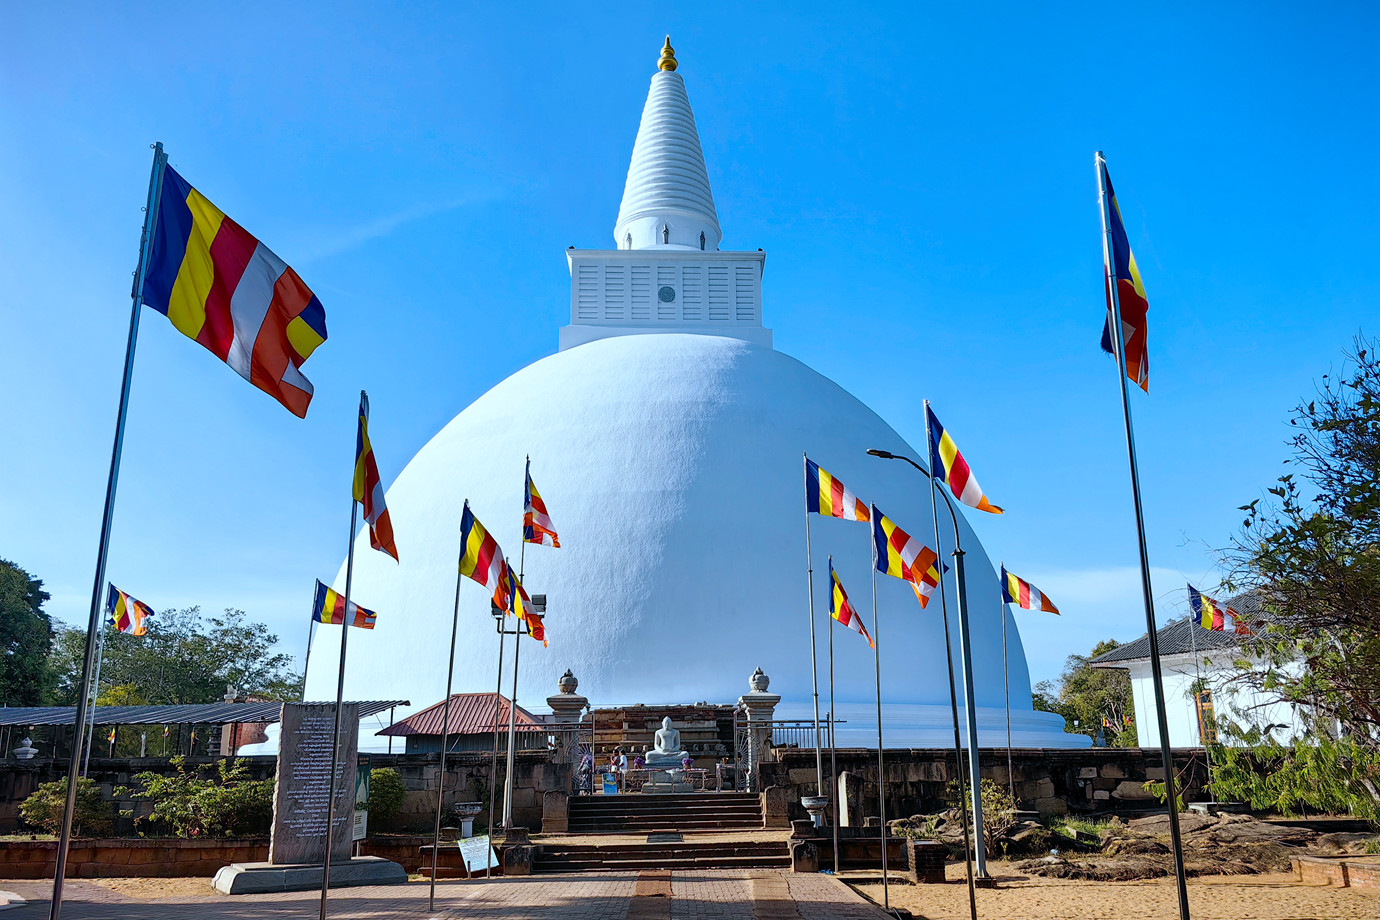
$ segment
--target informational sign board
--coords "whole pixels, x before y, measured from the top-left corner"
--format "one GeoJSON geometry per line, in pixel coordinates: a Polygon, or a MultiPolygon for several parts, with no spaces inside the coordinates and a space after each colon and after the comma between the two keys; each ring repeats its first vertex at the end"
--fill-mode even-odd
{"type": "Polygon", "coordinates": [[[366,838],[370,782],[371,758],[366,754],[359,756],[355,782],[354,817],[352,836],[352,841],[359,841],[366,838]]]}
{"type": "Polygon", "coordinates": [[[618,794],[618,788],[616,775],[609,773],[602,774],[603,790],[603,795],[614,795],[618,794]]]}
{"type": "MultiPolygon", "coordinates": [[[[327,817],[329,808],[335,705],[286,703],[282,708],[279,750],[269,862],[275,865],[321,862],[327,834],[327,817]]],[[[351,847],[351,829],[357,755],[358,704],[345,704],[341,716],[340,759],[336,767],[336,796],[330,850],[332,860],[348,860],[351,847]]]]}
{"type": "Polygon", "coordinates": [[[472,876],[481,871],[487,871],[489,867],[499,865],[499,858],[490,843],[490,837],[486,834],[458,840],[457,844],[465,864],[468,873],[472,876]]]}

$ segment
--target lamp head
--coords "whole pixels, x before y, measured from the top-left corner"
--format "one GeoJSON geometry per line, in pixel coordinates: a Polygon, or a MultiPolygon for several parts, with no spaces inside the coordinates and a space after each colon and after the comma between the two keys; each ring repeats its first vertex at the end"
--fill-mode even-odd
{"type": "Polygon", "coordinates": [[[869,449],[866,454],[884,459],[896,459],[895,455],[888,451],[877,449],[869,449]]]}

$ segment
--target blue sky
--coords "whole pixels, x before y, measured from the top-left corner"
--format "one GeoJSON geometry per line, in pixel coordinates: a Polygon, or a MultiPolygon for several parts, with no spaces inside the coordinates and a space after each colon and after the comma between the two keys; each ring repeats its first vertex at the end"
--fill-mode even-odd
{"type": "Polygon", "coordinates": [[[591,5],[295,4],[198,11],[179,5],[12,7],[0,63],[0,288],[8,293],[0,310],[0,552],[47,582],[55,616],[78,623],[88,603],[152,141],[161,140],[185,177],[297,269],[325,303],[331,337],[304,368],[318,391],[307,420],[297,420],[148,310],[143,319],[110,565],[111,580],[155,606],[242,607],[301,653],[312,578],[332,576],[343,556],[356,394],[366,386],[374,408],[372,433],[385,483],[455,414],[505,376],[555,349],[557,327],[569,319],[565,247],[608,247],[644,96],[663,33],[671,32],[700,128],[727,249],[766,249],[764,312],[777,346],[840,382],[917,444],[923,439],[922,398],[930,398],[1004,516],[973,521],[991,554],[1045,589],[1065,615],[1024,630],[1034,679],[1056,676],[1065,654],[1143,633],[1118,391],[1112,366],[1097,348],[1102,312],[1093,150],[1105,149],[1150,301],[1151,396],[1133,395],[1160,617],[1183,611],[1183,580],[1215,584],[1213,548],[1227,543],[1244,504],[1282,472],[1289,406],[1306,396],[1376,310],[1378,89],[1373,67],[1380,17],[1374,4],[1174,4],[1151,10],[1106,4],[702,4],[591,5]]]}

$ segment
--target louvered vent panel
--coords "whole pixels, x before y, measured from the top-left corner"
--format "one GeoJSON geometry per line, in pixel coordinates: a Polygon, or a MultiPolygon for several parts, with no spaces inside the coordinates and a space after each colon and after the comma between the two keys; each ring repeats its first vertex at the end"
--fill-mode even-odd
{"type": "Polygon", "coordinates": [[[648,265],[631,265],[630,270],[631,296],[631,319],[636,320],[650,320],[654,293],[652,286],[652,267],[648,265]]]}
{"type": "Polygon", "coordinates": [[[628,266],[624,265],[609,264],[604,266],[604,283],[603,316],[604,320],[624,320],[627,316],[627,272],[628,266]]]}
{"type": "Polygon", "coordinates": [[[679,317],[678,302],[680,296],[676,265],[658,265],[656,273],[656,290],[653,294],[656,298],[656,317],[658,321],[674,321],[679,317]],[[677,298],[669,302],[663,302],[660,298],[660,290],[664,287],[670,287],[677,298]]]}
{"type": "Polygon", "coordinates": [[[682,280],[681,300],[682,318],[688,322],[698,322],[703,320],[704,286],[703,276],[705,267],[701,265],[686,265],[681,268],[682,280]]]}
{"type": "Polygon", "coordinates": [[[579,321],[593,322],[600,318],[600,266],[591,264],[579,264],[576,285],[576,316],[579,321]]]}
{"type": "Polygon", "coordinates": [[[734,274],[734,305],[735,319],[740,322],[750,322],[756,320],[756,295],[755,286],[756,272],[755,267],[750,264],[735,264],[733,268],[734,274]]]}
{"type": "Polygon", "coordinates": [[[725,265],[712,264],[708,267],[708,319],[712,322],[728,321],[731,317],[731,299],[729,266],[725,265]]]}

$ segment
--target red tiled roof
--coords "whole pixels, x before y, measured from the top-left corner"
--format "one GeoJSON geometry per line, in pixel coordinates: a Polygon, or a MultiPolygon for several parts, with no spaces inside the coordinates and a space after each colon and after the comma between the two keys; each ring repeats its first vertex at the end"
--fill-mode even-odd
{"type": "MultiPolygon", "coordinates": [[[[498,700],[498,726],[506,730],[509,718],[509,700],[504,696],[486,692],[454,694],[450,698],[448,734],[463,735],[493,733],[494,729],[494,706],[496,695],[498,700]]],[[[383,736],[441,735],[446,702],[442,701],[411,715],[376,733],[383,736]]],[[[516,708],[516,725],[520,727],[543,725],[520,706],[516,708]]]]}

